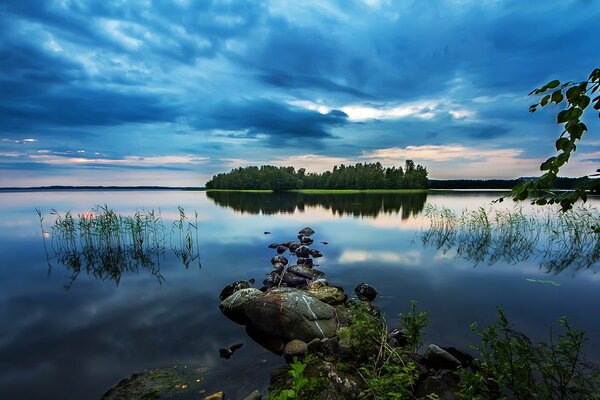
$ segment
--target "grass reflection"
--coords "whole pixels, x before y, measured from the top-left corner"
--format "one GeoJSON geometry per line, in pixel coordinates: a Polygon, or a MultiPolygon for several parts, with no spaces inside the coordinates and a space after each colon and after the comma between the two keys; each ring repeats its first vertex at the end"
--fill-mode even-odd
{"type": "Polygon", "coordinates": [[[91,211],[73,216],[70,210],[63,214],[53,209],[50,214],[54,221],[47,232],[44,228],[44,216],[40,210],[36,209],[40,222],[49,271],[53,269],[52,262],[65,266],[71,274],[65,288],[70,288],[82,271],[101,280],[112,280],[118,285],[123,274],[144,270],[154,276],[161,285],[164,279],[160,271],[160,261],[164,259],[167,239],[170,238],[170,249],[187,269],[195,261],[200,266],[198,230],[198,213],[194,214],[194,219],[190,220],[182,207],[179,207],[179,219],[173,222],[171,231],[168,235],[160,210],[140,210],[131,215],[121,215],[104,205],[96,206],[91,211]],[[50,247],[45,241],[49,235],[50,247]]]}
{"type": "Polygon", "coordinates": [[[455,251],[458,258],[462,257],[477,264],[503,262],[514,264],[531,258],[538,259],[541,267],[548,273],[558,273],[567,268],[578,270],[594,267],[600,260],[600,235],[594,232],[595,227],[600,226],[600,215],[594,207],[580,207],[564,213],[546,209],[527,211],[519,207],[509,210],[495,210],[482,207],[476,210],[457,212],[449,209],[426,205],[424,213],[429,222],[429,227],[422,231],[421,240],[425,246],[432,246],[444,252],[455,251]]]}

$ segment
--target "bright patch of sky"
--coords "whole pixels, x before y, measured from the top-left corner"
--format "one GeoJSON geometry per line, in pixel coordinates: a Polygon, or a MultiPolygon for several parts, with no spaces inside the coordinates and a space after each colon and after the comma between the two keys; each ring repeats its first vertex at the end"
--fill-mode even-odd
{"type": "MultiPolygon", "coordinates": [[[[529,2],[505,0],[375,0],[290,2],[280,1],[174,2],[164,1],[140,2],[20,1],[8,0],[0,4],[0,186],[75,185],[164,185],[201,186],[214,174],[240,166],[270,164],[295,166],[319,173],[336,165],[378,161],[387,166],[402,165],[407,158],[427,166],[431,178],[511,178],[538,174],[539,164],[554,152],[553,142],[561,132],[554,122],[556,109],[528,114],[529,91],[553,79],[580,80],[599,64],[600,47],[594,29],[600,17],[600,2],[588,0],[529,2]]],[[[564,173],[571,176],[594,172],[600,164],[600,142],[592,137],[599,128],[598,118],[590,113],[587,134],[564,173]]]]}

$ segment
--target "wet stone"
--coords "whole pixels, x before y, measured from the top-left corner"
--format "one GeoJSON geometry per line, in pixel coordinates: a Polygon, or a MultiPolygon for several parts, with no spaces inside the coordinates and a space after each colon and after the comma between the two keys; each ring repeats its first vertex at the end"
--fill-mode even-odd
{"type": "Polygon", "coordinates": [[[286,344],[283,352],[283,356],[287,363],[293,362],[295,356],[300,360],[308,354],[308,345],[303,341],[295,339],[286,344]]]}
{"type": "Polygon", "coordinates": [[[307,258],[299,257],[297,261],[298,266],[299,265],[303,265],[307,267],[312,268],[313,266],[313,261],[311,258],[307,258]]]}
{"type": "Polygon", "coordinates": [[[274,265],[278,263],[280,263],[284,265],[284,266],[288,264],[288,260],[286,257],[279,255],[278,256],[274,256],[271,260],[271,263],[274,265]]]}
{"type": "Polygon", "coordinates": [[[278,254],[282,254],[286,251],[287,251],[288,248],[282,245],[281,245],[279,246],[278,246],[276,250],[278,254]]]}
{"type": "Polygon", "coordinates": [[[460,361],[455,357],[445,350],[434,344],[430,344],[425,354],[425,358],[427,365],[433,368],[440,369],[450,370],[454,370],[460,367],[461,365],[460,361]]]}
{"type": "Polygon", "coordinates": [[[378,293],[373,287],[365,283],[360,283],[354,290],[360,300],[371,302],[375,299],[378,293]]]}
{"type": "Polygon", "coordinates": [[[230,296],[237,291],[251,287],[250,286],[250,282],[246,281],[236,281],[229,285],[224,288],[221,292],[219,296],[219,300],[224,300],[228,297],[230,296]]]}
{"type": "Polygon", "coordinates": [[[315,232],[312,228],[308,227],[306,227],[304,228],[297,233],[300,234],[307,236],[310,236],[314,234],[315,232]]]}
{"type": "Polygon", "coordinates": [[[301,257],[308,257],[310,254],[310,250],[308,247],[304,246],[301,246],[297,248],[295,252],[296,256],[301,257]]]}

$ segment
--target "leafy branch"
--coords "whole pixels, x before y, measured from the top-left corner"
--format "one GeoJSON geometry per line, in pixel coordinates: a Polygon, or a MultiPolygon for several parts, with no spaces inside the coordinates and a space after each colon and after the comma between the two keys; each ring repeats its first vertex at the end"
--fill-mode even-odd
{"type": "Polygon", "coordinates": [[[574,190],[558,194],[548,190],[557,178],[560,168],[569,161],[572,153],[576,151],[577,143],[588,129],[581,120],[585,111],[592,103],[595,110],[600,110],[600,95],[590,98],[600,89],[600,66],[592,71],[587,80],[576,82],[571,81],[561,84],[560,80],[554,80],[539,88],[533,90],[529,95],[544,95],[539,102],[530,106],[529,111],[534,112],[540,107],[544,107],[550,104],[560,105],[564,104],[568,107],[557,113],[557,124],[563,126],[563,131],[555,144],[558,155],[549,158],[541,164],[540,169],[545,173],[538,178],[524,182],[513,189],[512,195],[516,202],[532,198],[532,204],[542,205],[549,204],[560,204],[563,211],[571,209],[573,204],[579,200],[587,201],[587,190],[600,190],[600,180],[591,179],[587,176],[581,177],[574,190]]]}

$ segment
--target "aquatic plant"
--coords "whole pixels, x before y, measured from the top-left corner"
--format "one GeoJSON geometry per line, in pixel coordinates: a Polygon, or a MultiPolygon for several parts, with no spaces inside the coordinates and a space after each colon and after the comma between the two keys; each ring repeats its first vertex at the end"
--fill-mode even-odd
{"type": "MultiPolygon", "coordinates": [[[[165,227],[160,210],[138,210],[132,215],[120,215],[105,204],[96,206],[89,211],[74,217],[70,210],[62,214],[54,209],[50,213],[54,220],[48,232],[43,228],[44,217],[39,209],[35,209],[39,217],[50,274],[53,260],[67,267],[71,273],[69,281],[64,287],[69,288],[83,270],[88,274],[102,280],[111,280],[119,284],[122,274],[137,271],[141,268],[147,271],[161,283],[165,280],[160,271],[160,260],[164,258],[166,238],[165,227]],[[50,235],[51,256],[46,245],[45,235],[50,235]]],[[[188,221],[183,208],[179,207],[180,220],[175,223],[171,234],[180,237],[176,244],[171,243],[171,249],[187,268],[192,261],[199,261],[199,242],[197,230],[197,212],[193,223],[188,221]]]]}
{"type": "Polygon", "coordinates": [[[594,266],[600,259],[600,236],[593,230],[600,225],[600,214],[594,207],[578,207],[567,212],[559,213],[552,210],[537,210],[526,213],[521,206],[510,209],[489,209],[483,208],[458,213],[452,210],[428,205],[425,209],[425,216],[429,224],[421,233],[421,241],[426,246],[433,246],[443,252],[454,251],[458,257],[462,257],[477,264],[503,262],[514,264],[533,257],[539,260],[540,267],[549,273],[558,273],[568,267],[578,270],[594,266]]]}

